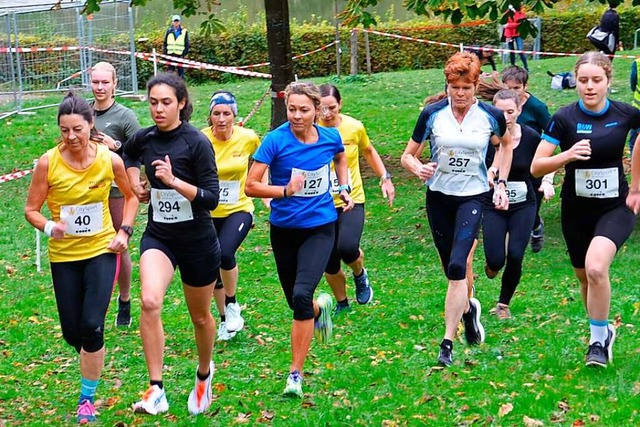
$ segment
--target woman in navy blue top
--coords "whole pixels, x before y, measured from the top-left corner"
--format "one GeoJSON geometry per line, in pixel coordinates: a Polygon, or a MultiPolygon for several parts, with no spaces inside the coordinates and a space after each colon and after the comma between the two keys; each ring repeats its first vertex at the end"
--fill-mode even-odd
{"type": "Polygon", "coordinates": [[[612,349],[615,338],[615,328],[608,323],[611,291],[609,269],[616,253],[632,232],[635,222],[635,215],[626,205],[628,186],[622,163],[626,137],[630,130],[640,128],[640,110],[627,104],[607,99],[612,72],[611,61],[607,56],[599,52],[587,52],[578,59],[575,68],[579,101],[559,109],[552,117],[543,134],[531,168],[533,176],[541,176],[564,166],[566,172],[561,192],[561,217],[563,233],[573,268],[581,286],[581,292],[589,319],[591,334],[585,365],[606,367],[613,357],[612,349]],[[561,152],[553,155],[558,146],[561,152]]]}
{"type": "Polygon", "coordinates": [[[292,348],[292,362],[284,394],[302,397],[302,370],[313,334],[320,341],[328,340],[332,332],[331,313],[333,302],[329,294],[321,294],[315,302],[312,295],[322,277],[334,243],[337,214],[331,193],[330,166],[333,160],[338,179],[340,196],[345,203],[344,211],[352,210],[354,204],[349,194],[347,161],[342,140],[336,128],[323,128],[315,124],[321,103],[321,93],[313,83],[295,82],[286,87],[285,94],[288,121],[267,134],[256,153],[246,181],[245,192],[250,197],[272,198],[270,218],[270,238],[280,282],[289,306],[293,311],[293,321],[291,334],[292,348]],[[268,168],[271,181],[266,185],[261,180],[268,168]]]}
{"type": "Polygon", "coordinates": [[[448,284],[447,295],[445,301],[445,334],[440,346],[439,363],[448,366],[452,364],[453,343],[461,317],[465,324],[465,336],[468,344],[479,344],[484,341],[485,331],[480,321],[481,305],[477,299],[468,297],[466,274],[467,259],[478,233],[482,215],[484,198],[490,188],[485,161],[488,146],[500,144],[501,155],[499,179],[496,185],[496,208],[508,209],[508,200],[505,193],[511,160],[511,140],[502,111],[478,101],[475,96],[480,76],[480,62],[476,56],[467,52],[462,52],[451,56],[445,67],[448,98],[426,106],[421,113],[401,159],[403,167],[427,183],[426,207],[433,239],[440,256],[448,284]],[[422,144],[429,139],[431,161],[424,164],[418,159],[422,144]]]}

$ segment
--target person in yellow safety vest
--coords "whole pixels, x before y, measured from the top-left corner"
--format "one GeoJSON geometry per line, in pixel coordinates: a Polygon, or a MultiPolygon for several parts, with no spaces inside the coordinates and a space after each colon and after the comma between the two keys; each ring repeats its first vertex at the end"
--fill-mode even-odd
{"type": "MultiPolygon", "coordinates": [[[[640,85],[638,82],[638,72],[640,68],[640,58],[638,58],[631,64],[630,83],[630,87],[633,92],[633,100],[632,105],[639,109],[640,109],[640,85]]],[[[638,135],[638,131],[633,129],[630,133],[629,144],[630,152],[630,156],[633,151],[635,141],[638,135]]]]}
{"type": "MultiPolygon", "coordinates": [[[[165,55],[169,55],[181,57],[186,57],[190,47],[189,38],[187,29],[181,26],[181,19],[179,15],[172,15],[172,24],[166,31],[163,42],[163,52],[165,55]]],[[[168,72],[173,72],[177,69],[177,74],[184,80],[184,68],[181,66],[168,65],[168,72]]]]}

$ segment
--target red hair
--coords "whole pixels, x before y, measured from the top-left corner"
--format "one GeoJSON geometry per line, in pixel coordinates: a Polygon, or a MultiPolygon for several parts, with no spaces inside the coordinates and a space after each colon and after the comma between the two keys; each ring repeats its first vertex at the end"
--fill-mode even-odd
{"type": "Polygon", "coordinates": [[[448,83],[452,83],[462,79],[467,80],[475,84],[479,81],[481,70],[481,62],[475,54],[467,52],[459,52],[450,57],[445,66],[444,74],[448,83]]]}

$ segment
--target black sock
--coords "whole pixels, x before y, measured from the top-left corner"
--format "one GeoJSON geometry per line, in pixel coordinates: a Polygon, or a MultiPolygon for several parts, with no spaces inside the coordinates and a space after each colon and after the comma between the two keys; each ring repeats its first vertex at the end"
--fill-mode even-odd
{"type": "Polygon", "coordinates": [[[230,297],[225,295],[225,306],[234,303],[236,303],[236,296],[234,295],[230,297]]]}
{"type": "Polygon", "coordinates": [[[156,385],[161,389],[163,389],[163,381],[158,381],[150,380],[150,385],[152,386],[156,385]]]}
{"type": "Polygon", "coordinates": [[[364,271],[364,267],[361,271],[360,275],[359,273],[358,275],[354,274],[354,278],[359,278],[363,276],[365,269],[364,271]]]}
{"type": "Polygon", "coordinates": [[[452,341],[447,339],[443,339],[442,344],[441,342],[441,347],[443,347],[443,346],[451,350],[452,350],[453,346],[453,342],[452,341]]]}
{"type": "Polygon", "coordinates": [[[226,316],[224,315],[220,315],[221,321],[221,322],[225,322],[226,320],[226,316]]]}
{"type": "Polygon", "coordinates": [[[208,371],[206,375],[201,375],[199,371],[197,371],[197,378],[202,381],[204,381],[209,377],[210,373],[208,371]]]}
{"type": "Polygon", "coordinates": [[[128,301],[123,301],[119,296],[118,299],[118,303],[121,305],[130,305],[131,301],[130,300],[128,301]]]}
{"type": "Polygon", "coordinates": [[[345,299],[341,301],[337,301],[337,305],[340,306],[348,306],[349,304],[348,298],[345,298],[345,299]]]}

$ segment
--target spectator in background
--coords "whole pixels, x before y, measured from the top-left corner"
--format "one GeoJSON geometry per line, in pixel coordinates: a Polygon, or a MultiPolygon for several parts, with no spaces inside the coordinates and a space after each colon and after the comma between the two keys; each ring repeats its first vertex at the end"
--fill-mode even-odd
{"type": "Polygon", "coordinates": [[[480,60],[482,65],[489,65],[492,67],[492,71],[498,71],[493,57],[495,53],[495,48],[489,45],[485,45],[481,47],[479,46],[470,46],[465,49],[465,51],[475,54],[480,60]]]}
{"type": "MultiPolygon", "coordinates": [[[[518,29],[521,22],[526,19],[526,16],[521,9],[515,9],[514,5],[509,5],[509,9],[513,15],[509,17],[506,24],[505,24],[503,37],[508,44],[508,49],[511,50],[510,55],[510,61],[511,65],[515,65],[515,54],[514,50],[522,51],[524,47],[523,44],[523,40],[518,29]]],[[[522,52],[519,53],[524,68],[528,71],[528,66],[526,54],[522,52]]]]}
{"type": "MultiPolygon", "coordinates": [[[[166,31],[163,42],[163,53],[166,55],[170,55],[185,58],[190,48],[188,33],[187,29],[181,26],[181,19],[179,15],[172,15],[172,24],[166,31]]],[[[168,68],[168,72],[173,72],[177,69],[177,74],[184,80],[184,68],[180,65],[174,66],[169,64],[168,68]]]]}
{"type": "Polygon", "coordinates": [[[620,21],[619,15],[615,9],[619,5],[619,0],[612,0],[608,2],[609,4],[609,9],[605,12],[601,18],[599,27],[601,31],[613,34],[615,41],[613,51],[607,46],[598,46],[605,54],[609,55],[610,59],[613,60],[613,56],[620,43],[619,35],[620,21]]]}
{"type": "MultiPolygon", "coordinates": [[[[640,109],[640,85],[638,85],[638,70],[640,67],[640,58],[637,58],[632,64],[631,68],[630,81],[630,86],[633,93],[633,100],[632,104],[637,108],[640,109]]],[[[634,146],[634,142],[638,135],[638,131],[632,130],[630,133],[629,143],[630,153],[632,156],[634,146]]]]}

